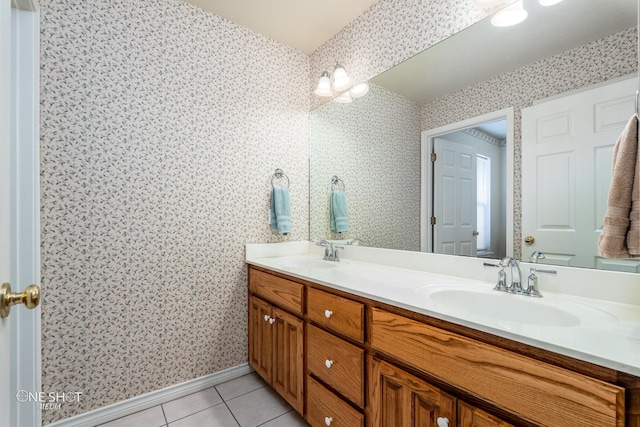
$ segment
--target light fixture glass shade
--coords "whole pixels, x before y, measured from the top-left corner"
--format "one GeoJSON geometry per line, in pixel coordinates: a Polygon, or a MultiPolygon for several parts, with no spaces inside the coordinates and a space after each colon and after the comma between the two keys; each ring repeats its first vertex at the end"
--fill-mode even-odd
{"type": "Polygon", "coordinates": [[[351,97],[354,98],[358,98],[363,96],[369,91],[369,87],[368,83],[365,82],[354,86],[349,92],[351,97]]]}
{"type": "Polygon", "coordinates": [[[493,7],[497,5],[503,1],[504,0],[471,0],[471,3],[478,7],[483,8],[488,8],[493,7]]]}
{"type": "Polygon", "coordinates": [[[330,97],[334,95],[331,89],[331,82],[329,74],[326,70],[321,75],[318,86],[315,90],[314,93],[319,96],[326,97],[330,97]]]}
{"type": "Polygon", "coordinates": [[[503,27],[515,25],[523,21],[527,18],[528,14],[526,10],[524,9],[522,0],[520,0],[505,8],[495,13],[491,18],[491,22],[494,26],[503,27]]]}
{"type": "Polygon", "coordinates": [[[545,6],[549,6],[554,5],[562,1],[563,0],[538,0],[540,5],[545,6]]]}
{"type": "Polygon", "coordinates": [[[351,86],[352,82],[346,73],[345,69],[341,65],[336,65],[334,73],[333,89],[338,92],[348,89],[351,86]]]}
{"type": "Polygon", "coordinates": [[[346,92],[342,94],[333,100],[339,103],[348,103],[352,102],[352,98],[349,92],[346,92]]]}

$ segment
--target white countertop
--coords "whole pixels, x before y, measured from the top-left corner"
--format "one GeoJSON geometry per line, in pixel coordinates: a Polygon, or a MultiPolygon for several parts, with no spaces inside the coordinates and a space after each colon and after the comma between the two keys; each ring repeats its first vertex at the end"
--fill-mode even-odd
{"type": "MultiPolygon", "coordinates": [[[[481,267],[485,260],[480,259],[359,247],[348,247],[341,251],[341,262],[321,261],[324,249],[307,242],[287,242],[289,243],[247,245],[246,263],[258,266],[381,302],[565,355],[640,377],[640,304],[623,303],[619,301],[634,301],[640,290],[640,277],[623,273],[591,272],[590,276],[596,280],[585,280],[584,269],[570,269],[552,266],[538,267],[558,269],[558,277],[539,275],[540,289],[544,297],[540,299],[493,291],[498,269],[481,267]],[[467,299],[466,304],[452,306],[440,297],[455,294],[459,289],[467,299]],[[527,318],[523,313],[530,308],[541,315],[527,318]],[[493,308],[477,304],[492,304],[493,308]],[[484,313],[485,308],[492,312],[484,313]]],[[[523,286],[526,286],[529,264],[521,263],[523,286]]]]}

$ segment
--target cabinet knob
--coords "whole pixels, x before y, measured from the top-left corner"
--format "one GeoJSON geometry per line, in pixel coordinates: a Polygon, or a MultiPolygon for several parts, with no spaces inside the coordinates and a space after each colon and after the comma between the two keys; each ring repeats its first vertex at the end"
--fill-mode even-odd
{"type": "Polygon", "coordinates": [[[437,420],[437,426],[440,427],[448,427],[449,425],[449,421],[447,418],[443,417],[438,417],[437,420]]]}
{"type": "Polygon", "coordinates": [[[326,318],[330,318],[332,315],[333,314],[332,311],[328,310],[325,310],[325,316],[326,318]]]}
{"type": "Polygon", "coordinates": [[[328,426],[330,426],[332,422],[333,421],[331,417],[325,417],[325,424],[328,426]]]}
{"type": "Polygon", "coordinates": [[[269,320],[269,316],[268,315],[264,315],[264,321],[268,321],[269,320]]]}
{"type": "Polygon", "coordinates": [[[269,320],[269,324],[273,324],[275,321],[275,319],[270,317],[269,320]]]}
{"type": "Polygon", "coordinates": [[[331,368],[334,362],[332,361],[334,360],[327,360],[325,361],[325,365],[327,368],[331,368]]]}

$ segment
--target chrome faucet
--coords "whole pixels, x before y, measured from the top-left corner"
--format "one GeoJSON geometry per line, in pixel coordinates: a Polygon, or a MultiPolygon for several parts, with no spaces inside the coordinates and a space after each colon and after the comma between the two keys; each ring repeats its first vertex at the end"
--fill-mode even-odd
{"type": "Polygon", "coordinates": [[[500,269],[498,275],[498,281],[494,289],[497,290],[519,294],[523,293],[521,282],[521,273],[518,261],[508,256],[506,256],[497,263],[499,264],[484,263],[484,266],[489,267],[496,267],[500,269]],[[504,269],[509,266],[511,273],[511,284],[507,286],[506,274],[504,269]]]}
{"type": "Polygon", "coordinates": [[[323,239],[316,243],[317,246],[325,247],[325,254],[323,260],[338,262],[340,261],[337,250],[340,249],[344,249],[344,246],[338,246],[323,239]]]}
{"type": "Polygon", "coordinates": [[[496,264],[484,262],[484,267],[496,267],[500,269],[498,275],[498,280],[496,286],[492,289],[506,292],[538,298],[542,297],[538,287],[538,279],[535,273],[541,273],[554,275],[558,274],[556,270],[546,270],[534,268],[530,268],[530,274],[528,278],[526,289],[522,289],[520,263],[509,256],[505,257],[496,264]],[[506,274],[504,270],[508,266],[511,271],[511,284],[507,286],[506,274]]]}
{"type": "Polygon", "coordinates": [[[509,266],[511,271],[511,284],[507,290],[509,292],[520,294],[523,292],[521,281],[521,272],[518,260],[514,259],[510,257],[504,257],[501,262],[502,263],[509,266]]]}

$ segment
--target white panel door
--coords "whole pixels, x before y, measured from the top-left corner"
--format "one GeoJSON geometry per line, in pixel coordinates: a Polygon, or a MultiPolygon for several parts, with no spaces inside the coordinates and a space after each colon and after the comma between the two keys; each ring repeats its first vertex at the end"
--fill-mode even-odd
{"type": "Polygon", "coordinates": [[[434,167],[434,214],[436,221],[434,228],[434,252],[444,254],[476,256],[477,204],[477,153],[474,147],[445,140],[437,137],[434,141],[434,148],[437,158],[434,167]]]}
{"type": "MultiPolygon", "coordinates": [[[[39,80],[38,76],[39,40],[39,16],[32,0],[0,0],[0,207],[0,283],[10,283],[13,292],[21,292],[30,284],[39,282],[39,179],[38,112],[39,80]]],[[[0,425],[28,427],[41,425],[41,411],[36,397],[41,390],[40,369],[40,309],[26,310],[23,305],[11,308],[8,318],[0,319],[0,365],[6,369],[0,380],[0,425]]]]}
{"type": "Polygon", "coordinates": [[[522,241],[522,253],[525,258],[534,251],[542,251],[546,257],[542,262],[560,265],[605,268],[627,271],[636,271],[638,261],[603,260],[597,256],[597,241],[602,228],[611,176],[613,148],[620,133],[635,110],[635,88],[637,78],[630,78],[544,102],[522,110],[522,206],[523,240],[527,236],[535,237],[535,243],[530,245],[522,241]]]}
{"type": "MultiPolygon", "coordinates": [[[[10,241],[8,237],[10,233],[10,211],[11,207],[10,186],[10,109],[11,89],[10,80],[11,72],[9,59],[11,47],[10,43],[11,37],[11,5],[10,0],[1,0],[0,5],[0,207],[0,253],[0,282],[8,282],[10,275],[10,241]]],[[[6,367],[10,366],[10,318],[0,321],[0,366],[6,367]]],[[[14,400],[11,396],[9,375],[2,375],[0,381],[0,412],[6,421],[10,419],[6,416],[11,413],[14,400]]]]}

